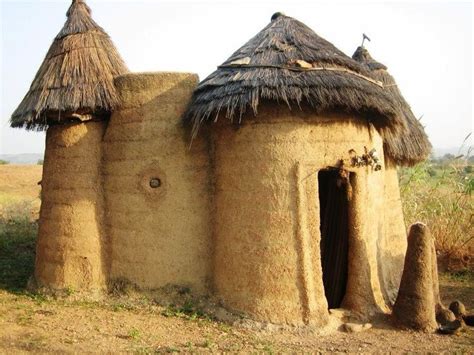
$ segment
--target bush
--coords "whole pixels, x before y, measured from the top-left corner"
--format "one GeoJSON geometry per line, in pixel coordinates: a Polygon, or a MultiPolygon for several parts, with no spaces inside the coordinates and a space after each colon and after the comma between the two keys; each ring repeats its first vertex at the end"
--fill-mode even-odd
{"type": "Polygon", "coordinates": [[[9,162],[5,160],[0,159],[0,165],[5,165],[9,164],[9,162]]]}

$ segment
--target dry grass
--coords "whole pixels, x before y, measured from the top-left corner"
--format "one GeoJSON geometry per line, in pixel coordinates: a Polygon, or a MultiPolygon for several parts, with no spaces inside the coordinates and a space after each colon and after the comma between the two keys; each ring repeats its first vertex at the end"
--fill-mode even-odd
{"type": "Polygon", "coordinates": [[[440,254],[452,259],[459,259],[460,267],[467,268],[473,266],[474,248],[474,174],[466,164],[455,158],[444,162],[427,162],[414,167],[400,170],[400,180],[403,208],[406,224],[409,225],[417,221],[421,221],[427,224],[436,242],[436,247],[440,254]]]}
{"type": "Polygon", "coordinates": [[[28,210],[31,214],[31,218],[35,219],[38,218],[40,203],[40,194],[41,188],[39,184],[42,177],[42,165],[0,165],[0,217],[2,217],[7,209],[10,211],[17,209],[24,210],[26,204],[28,210]]]}

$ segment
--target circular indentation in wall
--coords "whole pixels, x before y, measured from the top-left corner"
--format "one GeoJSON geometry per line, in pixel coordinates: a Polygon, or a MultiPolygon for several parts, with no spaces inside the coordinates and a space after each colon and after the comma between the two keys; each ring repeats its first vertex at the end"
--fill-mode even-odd
{"type": "Polygon", "coordinates": [[[153,178],[151,178],[149,184],[151,188],[159,188],[161,185],[161,180],[159,178],[155,177],[153,178]]]}
{"type": "Polygon", "coordinates": [[[139,185],[140,189],[144,194],[149,201],[155,201],[159,200],[163,197],[166,192],[168,186],[165,172],[161,169],[158,162],[154,161],[144,168],[139,175],[139,185]]]}

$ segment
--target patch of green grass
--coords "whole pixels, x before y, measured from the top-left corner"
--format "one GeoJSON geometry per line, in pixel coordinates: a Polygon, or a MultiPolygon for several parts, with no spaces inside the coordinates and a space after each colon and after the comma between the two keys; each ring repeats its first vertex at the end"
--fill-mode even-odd
{"type": "Polygon", "coordinates": [[[42,294],[38,293],[32,293],[26,292],[23,294],[33,300],[36,304],[37,305],[41,305],[45,303],[47,303],[51,301],[48,297],[42,294]]]}
{"type": "Polygon", "coordinates": [[[152,347],[148,346],[133,346],[126,350],[128,352],[136,354],[151,354],[155,353],[154,349],[152,347]]]}
{"type": "Polygon", "coordinates": [[[214,343],[212,339],[208,337],[207,336],[203,343],[203,347],[206,348],[212,348],[214,345],[214,343]]]}
{"type": "Polygon", "coordinates": [[[177,353],[181,352],[178,348],[170,346],[166,347],[160,347],[155,349],[155,353],[177,353]]]}
{"type": "Polygon", "coordinates": [[[474,271],[465,269],[465,270],[456,271],[456,272],[445,273],[444,276],[449,279],[458,282],[467,283],[474,282],[474,271]]]}
{"type": "Polygon", "coordinates": [[[28,309],[22,313],[22,314],[18,316],[17,320],[17,324],[22,325],[28,325],[32,324],[33,318],[33,310],[29,309],[28,309]]]}
{"type": "Polygon", "coordinates": [[[136,328],[131,328],[128,333],[128,337],[134,340],[137,340],[141,338],[141,334],[140,330],[136,328]]]}
{"type": "Polygon", "coordinates": [[[110,306],[110,307],[114,312],[125,311],[130,311],[135,309],[136,307],[133,306],[133,305],[125,303],[115,303],[110,306]]]}
{"type": "Polygon", "coordinates": [[[24,290],[27,284],[29,277],[33,274],[35,255],[35,246],[37,234],[37,223],[31,220],[31,205],[22,203],[11,205],[3,209],[0,219],[0,288],[5,290],[18,292],[24,290]]]}
{"type": "Polygon", "coordinates": [[[26,335],[20,342],[18,345],[19,348],[23,350],[30,351],[35,351],[44,350],[47,345],[47,340],[44,336],[36,335],[26,335]]]}
{"type": "Polygon", "coordinates": [[[65,290],[67,296],[71,296],[76,292],[74,288],[72,286],[68,286],[65,290]]]}
{"type": "Polygon", "coordinates": [[[219,322],[218,325],[218,329],[226,333],[233,333],[233,329],[230,325],[225,323],[219,322]]]}
{"type": "Polygon", "coordinates": [[[273,345],[271,344],[265,344],[262,349],[263,352],[270,354],[274,354],[275,352],[273,348],[273,345]]]}
{"type": "Polygon", "coordinates": [[[175,317],[182,318],[190,320],[197,320],[199,319],[210,320],[210,317],[206,314],[199,308],[198,309],[190,299],[181,305],[177,305],[173,304],[167,307],[161,314],[166,317],[175,317]]]}
{"type": "Polygon", "coordinates": [[[69,307],[79,307],[83,309],[95,309],[100,307],[105,308],[101,302],[100,301],[96,301],[85,299],[80,299],[72,301],[69,301],[66,299],[59,298],[55,303],[60,304],[69,307]]]}

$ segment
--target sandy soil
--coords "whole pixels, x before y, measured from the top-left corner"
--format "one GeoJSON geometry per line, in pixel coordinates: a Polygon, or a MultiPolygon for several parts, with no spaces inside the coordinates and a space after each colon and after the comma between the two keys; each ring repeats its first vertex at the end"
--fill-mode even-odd
{"type": "MultiPolygon", "coordinates": [[[[276,352],[312,351],[331,352],[438,352],[442,351],[474,353],[474,328],[465,327],[459,334],[452,336],[419,333],[395,330],[385,324],[374,325],[372,329],[359,333],[346,333],[338,331],[327,335],[320,335],[307,329],[278,330],[268,326],[263,329],[251,329],[241,326],[234,326],[204,318],[186,315],[158,305],[150,299],[112,298],[106,301],[94,302],[76,301],[69,299],[56,300],[25,294],[15,294],[0,289],[0,352],[24,351],[45,352],[113,352],[122,351],[145,352],[203,351],[276,352]]],[[[445,301],[461,299],[470,310],[474,310],[474,290],[472,276],[467,279],[451,276],[442,278],[442,291],[445,301]]]]}

